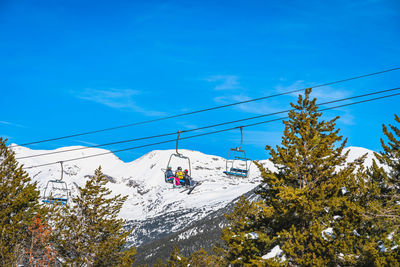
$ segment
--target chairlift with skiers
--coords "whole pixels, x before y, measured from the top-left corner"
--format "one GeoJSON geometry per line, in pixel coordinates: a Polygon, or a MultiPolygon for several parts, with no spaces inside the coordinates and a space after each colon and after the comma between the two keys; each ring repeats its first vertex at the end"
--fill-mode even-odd
{"type": "Polygon", "coordinates": [[[173,184],[174,188],[185,186],[185,190],[183,191],[189,190],[188,193],[189,195],[195,187],[201,184],[200,182],[197,182],[191,179],[192,175],[191,170],[191,163],[190,158],[180,153],[179,153],[178,149],[179,139],[181,131],[178,131],[178,134],[176,142],[176,153],[171,154],[168,161],[166,169],[161,169],[164,173],[165,182],[173,184]],[[182,173],[181,177],[176,177],[178,173],[182,173]],[[175,174],[172,170],[176,170],[175,174]],[[183,173],[183,169],[186,169],[183,173]],[[179,162],[179,165],[176,163],[179,162]],[[182,166],[184,166],[182,170],[182,166]]]}
{"type": "Polygon", "coordinates": [[[176,153],[171,154],[167,163],[167,167],[161,170],[164,172],[165,182],[169,183],[173,183],[173,179],[171,177],[171,172],[173,172],[173,170],[178,170],[179,167],[182,171],[182,166],[188,170],[188,175],[191,176],[191,163],[190,158],[178,152],[178,147],[179,137],[181,132],[179,131],[178,130],[178,135],[176,143],[176,153]]]}

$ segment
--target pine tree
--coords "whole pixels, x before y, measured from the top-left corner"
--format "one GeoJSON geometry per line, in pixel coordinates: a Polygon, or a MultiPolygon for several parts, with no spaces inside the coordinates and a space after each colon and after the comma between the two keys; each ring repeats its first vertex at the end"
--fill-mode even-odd
{"type": "Polygon", "coordinates": [[[206,267],[211,266],[215,267],[226,266],[226,264],[220,258],[215,255],[209,255],[205,250],[201,248],[201,249],[195,252],[190,256],[189,261],[189,266],[198,267],[206,267]]]}
{"type": "Polygon", "coordinates": [[[59,255],[67,264],[75,266],[130,266],[134,263],[135,248],[125,248],[126,239],[132,231],[127,231],[123,229],[125,221],[117,217],[123,204],[128,196],[122,197],[119,195],[110,198],[111,191],[105,186],[108,181],[102,173],[100,167],[95,171],[95,175],[87,181],[85,187],[78,187],[78,195],[72,199],[72,204],[60,208],[53,219],[54,225],[54,236],[55,245],[59,255]]]}
{"type": "MultiPolygon", "coordinates": [[[[153,264],[153,267],[167,267],[167,263],[166,265],[161,258],[158,258],[155,264],[153,264]]],[[[143,264],[145,265],[141,265],[140,267],[147,267],[147,264],[143,264]]]]}
{"type": "Polygon", "coordinates": [[[262,260],[260,256],[260,248],[271,246],[272,242],[262,227],[257,228],[256,224],[262,220],[261,216],[264,205],[263,201],[255,202],[251,202],[242,196],[236,204],[232,213],[224,215],[230,223],[227,227],[223,228],[221,238],[229,247],[225,254],[226,261],[234,265],[253,264],[262,260]]]}
{"type": "Polygon", "coordinates": [[[39,200],[39,192],[36,188],[36,184],[32,183],[28,175],[16,161],[14,152],[7,148],[4,140],[0,137],[0,266],[14,266],[22,260],[27,240],[28,232],[28,228],[35,214],[40,211],[39,200]]]}
{"type": "Polygon", "coordinates": [[[179,248],[175,245],[166,263],[165,263],[160,259],[156,260],[158,261],[152,266],[163,267],[185,267],[189,266],[198,267],[204,267],[213,266],[211,267],[227,266],[227,265],[223,258],[216,255],[210,255],[203,249],[198,250],[191,254],[189,258],[186,257],[181,254],[179,248]]]}
{"type": "Polygon", "coordinates": [[[255,203],[240,201],[233,214],[228,216],[230,224],[224,231],[222,238],[228,247],[226,254],[227,259],[235,265],[272,266],[276,265],[303,266],[329,266],[362,264],[360,256],[367,247],[371,253],[377,252],[376,241],[368,236],[368,227],[364,226],[365,207],[358,198],[365,195],[366,187],[363,182],[366,173],[362,166],[363,158],[346,165],[347,153],[342,153],[346,142],[335,127],[338,117],[328,121],[322,120],[314,99],[310,100],[311,89],[307,89],[304,97],[300,95],[296,104],[291,104],[294,110],[289,113],[289,119],[283,122],[285,126],[281,144],[274,149],[268,146],[266,148],[271,155],[270,159],[277,169],[276,173],[265,169],[258,163],[264,182],[258,193],[262,201],[255,203]],[[268,253],[274,248],[282,249],[280,257],[267,258],[268,253]]]}
{"type": "Polygon", "coordinates": [[[180,251],[178,247],[176,246],[174,246],[174,248],[170,255],[169,259],[167,261],[167,266],[170,267],[186,267],[189,263],[187,258],[180,254],[180,251]]]}
{"type": "MultiPolygon", "coordinates": [[[[375,232],[379,233],[381,237],[380,241],[382,250],[386,253],[375,254],[371,256],[377,262],[388,265],[400,264],[400,253],[398,246],[400,243],[400,208],[399,204],[400,200],[400,129],[394,125],[382,125],[383,132],[387,139],[387,143],[381,138],[381,145],[384,151],[374,154],[381,166],[374,160],[372,166],[369,171],[370,179],[374,184],[374,188],[375,194],[370,195],[369,207],[365,215],[372,221],[375,222],[375,232]]],[[[395,114],[395,121],[400,124],[400,118],[395,114]]]]}
{"type": "MultiPolygon", "coordinates": [[[[381,139],[381,143],[383,150],[380,154],[376,153],[375,154],[380,163],[385,165],[389,167],[388,176],[390,185],[394,186],[394,194],[400,194],[400,186],[399,188],[400,180],[400,129],[393,125],[389,125],[389,129],[386,125],[383,125],[383,132],[388,139],[388,143],[386,145],[385,140],[381,139]]],[[[394,114],[396,123],[400,123],[400,118],[394,114]]]]}

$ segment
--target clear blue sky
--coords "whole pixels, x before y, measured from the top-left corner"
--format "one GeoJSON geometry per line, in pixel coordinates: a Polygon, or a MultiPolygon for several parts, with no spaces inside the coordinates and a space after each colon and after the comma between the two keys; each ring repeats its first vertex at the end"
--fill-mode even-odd
{"type": "MultiPolygon", "coordinates": [[[[1,0],[0,5],[0,78],[1,86],[0,109],[0,135],[17,144],[156,118],[257,97],[400,66],[400,2],[396,0],[280,1],[119,1],[35,1],[1,0]]],[[[50,149],[71,145],[98,144],[180,130],[286,109],[296,96],[286,96],[183,118],[109,132],[29,146],[35,149],[50,149]]],[[[382,123],[392,123],[394,113],[399,114],[400,96],[392,99],[326,112],[326,119],[340,114],[339,126],[343,135],[349,138],[348,144],[378,150],[382,123]]],[[[315,94],[322,101],[400,86],[400,71],[315,90],[315,94]]],[[[278,144],[283,128],[280,122],[245,129],[245,147],[249,157],[256,159],[267,158],[264,146],[278,144]]],[[[225,156],[229,148],[237,145],[241,135],[236,131],[183,141],[180,147],[225,156]]],[[[124,161],[130,161],[153,149],[175,148],[173,143],[118,154],[124,161]]],[[[139,142],[108,148],[117,149],[143,144],[139,142]]]]}

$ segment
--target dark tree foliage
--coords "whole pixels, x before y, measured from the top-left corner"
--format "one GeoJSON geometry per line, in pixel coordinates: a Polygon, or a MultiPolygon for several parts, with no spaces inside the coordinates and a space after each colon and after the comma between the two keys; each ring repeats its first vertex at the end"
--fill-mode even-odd
{"type": "Polygon", "coordinates": [[[167,263],[163,263],[160,258],[157,263],[152,266],[165,267],[185,267],[189,266],[196,267],[203,267],[214,266],[212,267],[226,266],[228,265],[223,258],[216,255],[209,255],[204,249],[200,249],[191,254],[189,258],[185,257],[179,253],[181,252],[176,245],[170,255],[169,260],[168,258],[167,263]]]}
{"type": "Polygon", "coordinates": [[[28,175],[16,161],[14,152],[6,146],[4,139],[0,138],[0,266],[15,266],[23,260],[29,230],[28,229],[33,217],[40,211],[39,198],[39,192],[36,188],[36,184],[32,183],[28,175]]]}
{"type": "MultiPolygon", "coordinates": [[[[385,265],[400,266],[400,250],[398,246],[400,243],[400,131],[397,125],[383,125],[383,132],[387,140],[381,139],[381,145],[384,150],[379,153],[375,153],[378,163],[374,159],[372,167],[369,170],[370,181],[374,181],[374,185],[370,191],[375,193],[369,195],[369,209],[367,213],[368,219],[375,224],[375,232],[382,236],[380,243],[381,253],[377,253],[370,256],[376,262],[385,265]]],[[[400,124],[400,118],[395,114],[395,123],[400,124]]]]}
{"type": "Polygon", "coordinates": [[[169,259],[167,261],[167,266],[170,267],[186,267],[188,264],[188,259],[182,255],[181,256],[180,251],[177,246],[174,246],[174,248],[170,255],[169,259]]]}
{"type": "Polygon", "coordinates": [[[250,202],[244,199],[238,202],[234,212],[226,216],[231,224],[223,230],[222,238],[228,247],[224,258],[235,266],[249,265],[254,266],[279,266],[283,265],[294,266],[332,266],[369,265],[368,255],[380,253],[378,243],[382,236],[370,236],[373,232],[371,222],[366,216],[368,205],[366,198],[369,189],[374,185],[366,179],[366,173],[362,165],[364,157],[346,164],[348,153],[343,151],[346,142],[335,127],[338,117],[327,121],[323,120],[314,99],[310,99],[311,89],[307,89],[304,96],[300,95],[296,104],[291,104],[294,110],[289,113],[289,119],[283,122],[285,126],[281,144],[275,148],[266,147],[277,170],[273,172],[264,168],[261,164],[257,164],[261,172],[264,182],[258,193],[261,199],[257,202],[250,202]],[[274,255],[268,254],[272,251],[280,252],[274,255]]]}
{"type": "Polygon", "coordinates": [[[87,181],[85,187],[79,187],[77,196],[72,199],[72,204],[60,208],[53,219],[54,225],[53,237],[58,254],[66,264],[76,266],[131,266],[135,259],[135,248],[125,248],[127,238],[132,231],[125,231],[124,228],[125,221],[117,218],[120,210],[127,197],[122,197],[118,195],[111,197],[111,191],[105,186],[108,181],[102,173],[100,167],[95,171],[95,175],[87,181]]]}

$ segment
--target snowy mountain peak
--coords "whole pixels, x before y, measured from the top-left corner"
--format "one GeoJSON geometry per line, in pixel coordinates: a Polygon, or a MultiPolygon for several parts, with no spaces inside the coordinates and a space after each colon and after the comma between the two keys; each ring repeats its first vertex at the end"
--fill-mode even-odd
{"type": "Polygon", "coordinates": [[[364,148],[360,147],[350,146],[351,147],[346,147],[343,152],[346,153],[348,150],[349,152],[347,160],[350,162],[353,161],[366,154],[367,155],[364,164],[367,166],[371,166],[372,164],[373,159],[375,159],[374,152],[374,151],[364,148]]]}
{"type": "MultiPolygon", "coordinates": [[[[260,181],[259,172],[255,165],[251,165],[249,178],[235,178],[227,177],[224,173],[226,160],[218,156],[208,155],[197,151],[187,150],[178,151],[190,159],[191,175],[194,180],[200,181],[204,183],[195,189],[192,194],[180,193],[181,189],[174,189],[171,184],[165,183],[163,170],[169,164],[175,170],[179,165],[184,169],[189,169],[189,160],[177,157],[170,157],[176,150],[154,150],[131,162],[125,163],[113,154],[108,154],[97,157],[63,163],[64,171],[64,179],[72,193],[76,193],[76,186],[82,186],[98,166],[102,167],[103,172],[111,183],[107,186],[116,194],[128,195],[128,199],[123,208],[120,215],[124,218],[131,220],[141,220],[159,215],[165,212],[171,212],[183,209],[200,209],[208,213],[225,205],[237,197],[255,187],[260,181]]],[[[77,151],[81,146],[59,148],[55,150],[33,150],[23,147],[17,147],[13,148],[19,161],[26,166],[32,166],[102,153],[108,153],[106,149],[92,148],[77,151]],[[65,151],[69,152],[26,158],[22,157],[53,152],[65,151]]],[[[42,193],[49,179],[59,179],[61,175],[60,165],[56,164],[26,170],[37,183],[42,193]]],[[[244,162],[237,162],[238,166],[244,167],[244,162]]]]}

